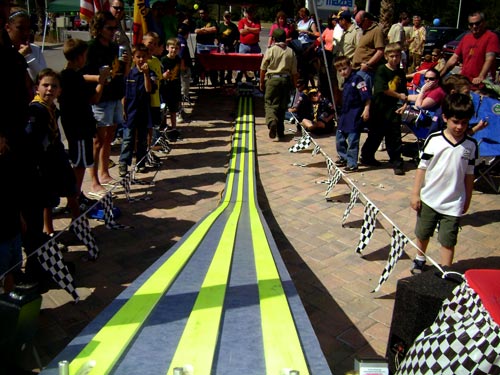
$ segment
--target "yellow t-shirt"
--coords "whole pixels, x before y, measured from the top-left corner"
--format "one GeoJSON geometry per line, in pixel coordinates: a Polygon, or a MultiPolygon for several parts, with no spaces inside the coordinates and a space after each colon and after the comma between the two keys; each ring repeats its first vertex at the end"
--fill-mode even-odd
{"type": "Polygon", "coordinates": [[[162,68],[160,60],[156,57],[154,55],[149,61],[148,59],[148,64],[151,71],[153,71],[156,75],[157,79],[156,84],[157,84],[157,88],[155,92],[151,94],[151,107],[157,107],[159,108],[161,103],[160,98],[160,91],[159,93],[160,81],[163,79],[162,74],[162,68]]]}

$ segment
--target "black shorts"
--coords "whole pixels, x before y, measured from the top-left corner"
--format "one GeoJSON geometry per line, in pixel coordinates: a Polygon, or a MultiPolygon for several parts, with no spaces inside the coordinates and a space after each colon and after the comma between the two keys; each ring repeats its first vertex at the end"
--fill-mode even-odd
{"type": "Polygon", "coordinates": [[[68,140],[68,145],[69,157],[73,167],[77,167],[86,168],[94,166],[93,151],[93,139],[89,138],[90,139],[68,140]]]}

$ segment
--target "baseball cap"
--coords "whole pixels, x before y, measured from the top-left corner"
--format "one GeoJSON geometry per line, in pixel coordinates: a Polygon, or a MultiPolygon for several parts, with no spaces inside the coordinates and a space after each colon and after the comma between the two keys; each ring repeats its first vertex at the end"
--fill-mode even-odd
{"type": "Polygon", "coordinates": [[[348,20],[352,19],[352,15],[350,11],[346,10],[342,11],[340,11],[337,16],[339,19],[343,19],[348,20]]]}
{"type": "Polygon", "coordinates": [[[277,42],[285,42],[286,40],[286,34],[284,30],[282,29],[278,28],[274,30],[272,35],[273,39],[277,42]]]}

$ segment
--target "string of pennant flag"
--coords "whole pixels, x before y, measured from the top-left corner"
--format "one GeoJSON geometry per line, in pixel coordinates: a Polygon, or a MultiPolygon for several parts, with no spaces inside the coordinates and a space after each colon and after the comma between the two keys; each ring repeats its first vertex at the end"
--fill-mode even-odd
{"type": "MultiPolygon", "coordinates": [[[[145,185],[153,185],[153,182],[149,182],[145,183],[135,179],[135,173],[138,165],[146,159],[150,161],[152,149],[155,145],[160,145],[165,149],[172,150],[166,138],[166,134],[164,131],[155,143],[150,148],[144,158],[137,162],[130,173],[125,176],[99,200],[89,207],[77,218],[71,221],[71,223],[60,231],[32,253],[26,256],[36,256],[39,261],[42,268],[50,274],[53,281],[72,296],[76,303],[79,301],[79,296],[75,287],[74,280],[67,266],[63,261],[63,256],[61,251],[57,245],[57,238],[67,231],[72,231],[87,249],[86,260],[97,260],[100,252],[90,226],[88,216],[99,207],[102,207],[102,219],[107,229],[130,229],[134,227],[116,223],[113,202],[113,193],[119,186],[123,187],[127,201],[131,203],[138,201],[151,199],[149,190],[146,190],[142,197],[131,197],[131,185],[136,184],[145,185]]],[[[4,273],[6,274],[22,265],[16,264],[4,273]]],[[[159,165],[152,179],[154,181],[159,169],[159,165]]],[[[1,278],[5,275],[0,275],[0,280],[1,278]]]]}
{"type": "MultiPolygon", "coordinates": [[[[350,198],[341,220],[342,227],[346,221],[355,205],[358,201],[364,204],[363,221],[360,232],[359,240],[355,250],[358,255],[362,255],[365,248],[367,247],[374,232],[378,216],[381,216],[392,225],[391,244],[387,261],[379,279],[378,284],[372,292],[377,292],[388,279],[395,268],[397,263],[404,253],[405,245],[410,244],[420,253],[421,251],[417,245],[385,214],[364,194],[360,190],[352,180],[339,168],[335,164],[329,155],[325,152],[314,138],[301,126],[301,137],[297,139],[295,144],[289,148],[289,153],[297,153],[301,151],[306,150],[313,144],[312,156],[320,154],[325,158],[328,173],[327,188],[325,194],[325,198],[342,179],[350,189],[350,198]]],[[[456,273],[454,272],[445,272],[438,263],[426,255],[427,260],[435,266],[441,273],[444,279],[449,273],[456,273]]]]}

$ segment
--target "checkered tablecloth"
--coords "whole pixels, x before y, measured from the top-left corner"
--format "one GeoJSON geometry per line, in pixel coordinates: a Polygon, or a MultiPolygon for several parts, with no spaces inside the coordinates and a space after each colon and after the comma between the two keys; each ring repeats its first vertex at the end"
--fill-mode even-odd
{"type": "Polygon", "coordinates": [[[492,318],[477,294],[465,280],[461,285],[457,286],[453,292],[453,296],[444,301],[441,311],[433,324],[419,335],[408,351],[398,370],[396,375],[425,374],[431,375],[440,374],[458,375],[483,374],[500,374],[500,327],[492,318]]]}

